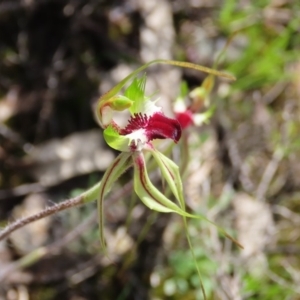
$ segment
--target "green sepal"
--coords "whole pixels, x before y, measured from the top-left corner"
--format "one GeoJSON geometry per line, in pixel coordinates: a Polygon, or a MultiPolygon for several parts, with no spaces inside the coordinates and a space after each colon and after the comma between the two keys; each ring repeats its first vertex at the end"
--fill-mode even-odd
{"type": "Polygon", "coordinates": [[[146,77],[145,73],[143,76],[139,78],[135,78],[125,91],[124,95],[133,101],[133,105],[131,106],[129,110],[131,114],[138,113],[142,111],[143,111],[143,103],[146,98],[145,95],[146,77]]]}
{"type": "Polygon", "coordinates": [[[126,109],[129,109],[132,105],[133,103],[134,102],[125,96],[119,95],[110,99],[108,103],[109,103],[111,108],[116,111],[122,111],[126,109]]]}
{"type": "Polygon", "coordinates": [[[143,114],[149,115],[153,114],[153,113],[161,110],[161,108],[157,107],[155,103],[157,101],[151,101],[150,98],[145,95],[146,75],[144,74],[143,76],[139,78],[135,78],[128,88],[127,88],[125,92],[125,96],[131,99],[133,102],[132,106],[129,109],[131,115],[142,113],[143,114]]]}
{"type": "MultiPolygon", "coordinates": [[[[134,161],[134,187],[135,191],[143,203],[149,208],[158,212],[162,212],[167,213],[171,212],[176,213],[180,215],[185,219],[186,217],[191,218],[204,220],[215,226],[218,230],[221,233],[232,241],[240,247],[243,248],[243,246],[236,240],[232,237],[223,229],[213,222],[202,215],[194,215],[186,212],[183,197],[182,199],[179,192],[179,199],[180,207],[170,200],[153,185],[149,178],[147,171],[143,153],[141,152],[136,152],[133,157],[134,161]]],[[[166,168],[165,162],[168,160],[162,159],[165,161],[159,163],[165,165],[161,171],[166,173],[170,173],[171,168],[164,169],[166,168]]],[[[174,190],[176,195],[178,192],[178,187],[175,183],[171,184],[170,188],[174,190]]],[[[164,178],[168,181],[170,180],[170,176],[168,175],[164,178]]]]}
{"type": "Polygon", "coordinates": [[[179,170],[179,167],[170,159],[164,155],[160,152],[154,149],[152,149],[148,151],[150,151],[158,165],[161,171],[163,177],[167,182],[169,187],[174,195],[178,201],[182,209],[185,210],[185,205],[183,193],[183,187],[181,178],[179,170]]]}
{"type": "Polygon", "coordinates": [[[129,152],[130,150],[129,146],[131,141],[131,140],[129,137],[121,135],[118,132],[112,125],[109,125],[103,132],[103,136],[107,144],[112,148],[119,151],[124,152],[129,152]]]}
{"type": "Polygon", "coordinates": [[[155,188],[150,181],[147,171],[145,161],[142,152],[135,154],[134,163],[134,189],[136,193],[140,199],[149,209],[165,213],[174,211],[173,209],[166,207],[164,201],[161,201],[161,196],[166,198],[162,200],[170,201],[155,188]]]}
{"type": "Polygon", "coordinates": [[[145,163],[144,156],[142,152],[135,152],[134,155],[134,187],[135,191],[143,203],[149,208],[156,211],[161,212],[173,212],[178,214],[182,216],[194,218],[203,218],[200,216],[196,216],[188,213],[181,208],[169,199],[154,186],[151,182],[149,178],[145,163]]]}
{"type": "Polygon", "coordinates": [[[109,99],[113,97],[126,85],[128,81],[135,77],[136,75],[150,66],[154,64],[164,64],[176,66],[184,68],[189,68],[193,69],[214,75],[224,77],[232,80],[236,79],[231,75],[212,69],[199,65],[194,64],[192,63],[176,61],[160,59],[157,59],[143,65],[131,73],[122,80],[115,86],[110,90],[99,98],[96,109],[96,117],[102,125],[101,116],[101,110],[106,104],[109,99]]]}
{"type": "Polygon", "coordinates": [[[106,250],[104,235],[104,221],[103,204],[105,195],[109,192],[112,186],[121,175],[132,165],[132,161],[129,153],[121,153],[111,164],[107,169],[102,179],[99,190],[98,203],[99,230],[101,247],[106,250]]]}

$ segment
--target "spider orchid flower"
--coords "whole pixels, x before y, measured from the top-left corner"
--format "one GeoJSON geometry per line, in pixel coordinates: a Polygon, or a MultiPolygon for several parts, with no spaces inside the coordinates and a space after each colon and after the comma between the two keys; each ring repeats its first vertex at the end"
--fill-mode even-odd
{"type": "MultiPolygon", "coordinates": [[[[181,125],[183,129],[193,126],[199,126],[209,121],[215,110],[215,106],[210,106],[210,94],[214,86],[215,80],[215,76],[224,76],[215,72],[220,60],[225,53],[228,47],[234,38],[235,34],[234,33],[224,46],[222,50],[219,54],[214,64],[213,69],[208,70],[209,75],[205,78],[201,86],[196,88],[189,93],[189,97],[191,98],[192,102],[188,107],[185,103],[185,99],[188,93],[187,86],[184,82],[181,87],[181,95],[177,99],[174,105],[173,110],[177,119],[181,125]],[[202,113],[198,112],[204,107],[208,107],[206,111],[202,113]]],[[[235,78],[231,76],[230,80],[235,80],[235,78]]]]}
{"type": "Polygon", "coordinates": [[[209,95],[214,85],[214,75],[210,75],[206,77],[201,86],[196,88],[189,93],[189,97],[191,98],[192,102],[188,107],[185,102],[185,99],[188,93],[186,83],[183,83],[181,87],[181,94],[176,100],[173,108],[176,118],[181,125],[182,129],[185,129],[191,126],[199,126],[209,121],[214,112],[215,108],[214,106],[209,107],[204,113],[198,113],[204,107],[208,107],[210,103],[209,95]]]}
{"type": "Polygon", "coordinates": [[[146,80],[146,76],[139,78],[135,78],[131,84],[125,91],[124,96],[117,96],[112,100],[100,107],[104,129],[103,135],[106,142],[112,148],[121,151],[119,155],[105,172],[100,189],[99,208],[99,215],[101,223],[100,228],[100,233],[102,246],[104,246],[103,229],[103,203],[104,197],[110,189],[112,185],[124,171],[125,172],[132,164],[134,169],[134,190],[144,204],[151,209],[161,212],[174,212],[184,216],[191,216],[184,210],[182,191],[182,185],[179,173],[176,164],[153,147],[152,141],[156,139],[170,139],[177,143],[181,136],[181,127],[179,122],[175,119],[167,117],[158,105],[145,96],[144,92],[146,80]],[[156,161],[165,179],[173,193],[179,202],[179,205],[173,202],[162,193],[151,183],[147,170],[145,158],[145,151],[151,153],[156,161]],[[117,124],[113,116],[114,111],[120,111],[127,108],[130,114],[127,124],[123,127],[117,124]]]}
{"type": "Polygon", "coordinates": [[[173,212],[178,214],[184,217],[199,218],[207,220],[204,216],[193,215],[186,212],[183,194],[183,188],[178,166],[171,160],[156,149],[151,141],[158,139],[170,139],[177,144],[181,136],[181,126],[178,120],[165,116],[161,108],[145,94],[146,75],[139,78],[135,77],[140,71],[146,68],[153,63],[164,63],[188,67],[199,68],[202,70],[201,66],[171,61],[157,60],[149,63],[141,67],[129,75],[111,90],[100,98],[96,110],[96,115],[101,126],[104,130],[103,135],[106,142],[110,147],[121,152],[111,164],[104,174],[100,185],[98,202],[100,241],[103,248],[105,248],[105,241],[103,233],[104,222],[103,205],[104,197],[108,193],[112,186],[123,173],[132,166],[134,170],[133,181],[135,192],[143,203],[149,208],[158,212],[168,213],[173,212]],[[146,164],[145,153],[150,153],[156,162],[170,190],[176,199],[178,203],[173,202],[154,186],[149,177],[146,164]],[[115,118],[115,112],[121,112],[126,110],[129,114],[126,126],[119,125],[115,118]],[[123,95],[117,95],[123,86],[132,78],[134,78],[132,82],[125,91],[123,95]]]}

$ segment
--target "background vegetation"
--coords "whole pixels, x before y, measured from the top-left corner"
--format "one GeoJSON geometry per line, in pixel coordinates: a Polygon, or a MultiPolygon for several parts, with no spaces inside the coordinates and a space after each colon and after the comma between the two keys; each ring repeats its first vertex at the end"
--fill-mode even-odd
{"type": "MultiPolygon", "coordinates": [[[[246,249],[240,250],[218,234],[211,225],[197,221],[189,221],[189,228],[208,299],[234,299],[293,300],[300,299],[300,241],[300,165],[299,160],[300,106],[300,3],[292,0],[227,1],[209,0],[110,1],[102,0],[5,0],[0,2],[0,220],[3,227],[10,221],[77,194],[99,180],[116,153],[107,148],[93,116],[93,106],[99,95],[141,63],[157,58],[173,58],[212,67],[218,54],[230,39],[230,44],[218,67],[238,77],[234,83],[219,79],[210,97],[218,109],[210,124],[193,130],[190,139],[192,153],[188,173],[184,181],[187,205],[192,210],[206,215],[238,238],[246,249]]],[[[153,214],[135,201],[128,172],[107,200],[106,212],[109,260],[100,253],[94,203],[46,219],[24,228],[0,243],[0,299],[119,299],[202,299],[198,276],[182,228],[182,221],[178,216],[153,214]],[[23,269],[24,258],[40,249],[46,250],[38,261],[23,269]]],[[[180,82],[185,79],[191,89],[200,85],[206,74],[166,67],[159,67],[148,70],[149,90],[161,90],[161,104],[168,110],[179,91],[180,82]]]]}

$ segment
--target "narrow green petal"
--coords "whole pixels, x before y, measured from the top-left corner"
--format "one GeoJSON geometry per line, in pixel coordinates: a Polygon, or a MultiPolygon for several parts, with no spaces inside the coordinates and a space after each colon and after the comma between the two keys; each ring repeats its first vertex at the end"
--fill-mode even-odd
{"type": "Polygon", "coordinates": [[[112,148],[119,151],[124,152],[129,152],[130,150],[129,148],[130,140],[128,137],[120,135],[113,126],[108,126],[103,132],[103,136],[107,144],[112,148]]]}
{"type": "Polygon", "coordinates": [[[113,97],[124,87],[127,82],[133,78],[139,73],[147,68],[151,65],[156,64],[163,64],[172,65],[184,68],[190,68],[217,76],[223,77],[227,78],[231,80],[235,80],[234,76],[225,73],[209,68],[191,63],[185,62],[176,61],[160,59],[157,59],[143,65],[131,73],[122,80],[115,86],[110,90],[99,98],[98,103],[96,109],[96,117],[102,125],[101,114],[101,110],[104,105],[109,99],[113,97]]]}
{"type": "Polygon", "coordinates": [[[147,79],[145,73],[143,76],[139,78],[135,78],[125,91],[124,94],[125,96],[133,101],[138,101],[144,98],[145,93],[146,79],[147,79]]]}
{"type": "Polygon", "coordinates": [[[167,182],[172,192],[178,201],[182,209],[185,210],[185,206],[183,192],[182,182],[181,177],[179,171],[179,167],[170,159],[158,151],[154,149],[150,149],[152,150],[149,150],[152,154],[158,165],[162,173],[162,175],[167,182]]]}
{"type": "Polygon", "coordinates": [[[143,154],[141,153],[134,153],[134,187],[136,192],[145,205],[151,209],[156,210],[159,212],[173,212],[179,214],[183,216],[194,218],[202,218],[199,216],[195,216],[190,214],[186,212],[173,202],[169,199],[154,186],[151,182],[148,175],[143,154]]]}
{"type": "MultiPolygon", "coordinates": [[[[154,149],[151,149],[150,151],[157,162],[159,166],[163,176],[168,183],[171,190],[178,200],[182,209],[185,210],[185,204],[184,200],[182,182],[178,166],[171,160],[165,156],[161,153],[154,149]]],[[[187,217],[183,215],[184,226],[186,233],[187,238],[193,258],[196,264],[197,271],[200,279],[201,289],[203,293],[205,299],[206,299],[205,292],[202,281],[201,274],[199,269],[194,251],[189,234],[187,224],[187,217]]]]}
{"type": "Polygon", "coordinates": [[[128,81],[136,76],[136,75],[150,66],[154,64],[163,64],[172,65],[184,68],[189,68],[193,69],[214,75],[230,79],[231,80],[235,80],[235,77],[229,74],[215,70],[210,68],[195,64],[186,62],[176,61],[170,60],[158,59],[149,62],[143,65],[131,73],[127,76],[108,92],[101,97],[100,100],[108,99],[117,94],[124,86],[128,81]]]}
{"type": "Polygon", "coordinates": [[[173,212],[178,214],[185,218],[186,217],[205,220],[216,227],[218,231],[228,238],[240,247],[243,248],[243,246],[236,240],[232,237],[223,229],[213,222],[208,219],[202,215],[196,215],[190,214],[185,211],[184,204],[184,199],[180,200],[180,207],[170,200],[155,187],[151,182],[148,175],[143,154],[141,153],[135,153],[133,158],[134,160],[134,187],[135,191],[145,205],[151,209],[155,210],[159,212],[173,212]]]}
{"type": "Polygon", "coordinates": [[[134,162],[134,189],[137,194],[143,203],[149,208],[156,211],[165,213],[169,212],[173,212],[174,210],[167,207],[160,201],[160,195],[157,195],[158,190],[151,183],[147,173],[145,162],[144,158],[142,153],[138,153],[134,162]]]}
{"type": "Polygon", "coordinates": [[[130,154],[126,153],[121,153],[112,163],[108,168],[103,176],[100,186],[99,190],[98,203],[98,211],[99,225],[100,241],[101,245],[104,250],[106,249],[105,245],[104,232],[103,227],[104,229],[104,221],[103,204],[105,195],[109,192],[113,184],[127,169],[131,166],[132,162],[130,158],[130,154]]]}

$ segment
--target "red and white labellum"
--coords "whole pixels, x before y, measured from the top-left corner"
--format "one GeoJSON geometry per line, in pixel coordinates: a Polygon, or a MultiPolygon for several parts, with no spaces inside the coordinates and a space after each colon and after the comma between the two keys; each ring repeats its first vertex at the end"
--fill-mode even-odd
{"type": "Polygon", "coordinates": [[[122,135],[130,137],[135,142],[130,145],[133,151],[138,151],[142,149],[145,144],[155,139],[171,139],[175,142],[178,142],[181,136],[181,125],[176,119],[168,118],[162,112],[157,112],[150,116],[141,113],[135,114],[131,117],[126,127],[118,132],[122,135]]]}

